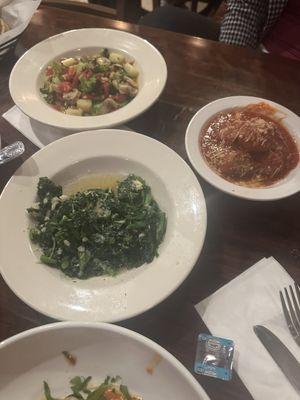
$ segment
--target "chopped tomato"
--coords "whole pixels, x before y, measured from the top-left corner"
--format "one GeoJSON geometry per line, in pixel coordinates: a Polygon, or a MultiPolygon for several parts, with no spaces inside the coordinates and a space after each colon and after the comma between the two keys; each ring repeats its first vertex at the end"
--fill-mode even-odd
{"type": "Polygon", "coordinates": [[[106,95],[104,96],[108,96],[109,94],[109,89],[110,85],[108,81],[102,81],[102,85],[103,93],[106,95]]]}
{"type": "Polygon", "coordinates": [[[49,65],[48,66],[46,69],[46,76],[52,76],[54,72],[52,67],[49,65]]]}
{"type": "Polygon", "coordinates": [[[67,74],[69,77],[73,77],[75,76],[77,71],[75,67],[74,66],[70,66],[68,69],[67,74]]]}
{"type": "Polygon", "coordinates": [[[55,104],[51,104],[52,108],[53,108],[59,111],[62,111],[63,108],[59,105],[55,104]]]}
{"type": "Polygon", "coordinates": [[[63,96],[62,93],[57,92],[55,93],[56,99],[56,100],[61,101],[63,100],[63,96]]]}
{"type": "Polygon", "coordinates": [[[123,103],[127,98],[128,97],[124,94],[118,93],[116,95],[112,97],[115,101],[119,103],[123,103]]]}
{"type": "Polygon", "coordinates": [[[79,76],[79,79],[83,77],[87,79],[91,78],[93,76],[93,72],[89,70],[85,70],[81,72],[79,76]]]}
{"type": "Polygon", "coordinates": [[[60,92],[67,93],[71,91],[72,90],[72,86],[71,83],[67,82],[60,82],[58,85],[58,89],[60,92]]]}
{"type": "Polygon", "coordinates": [[[104,394],[105,400],[123,400],[123,398],[121,394],[116,393],[114,389],[108,389],[104,394]]]}
{"type": "Polygon", "coordinates": [[[65,81],[69,81],[70,79],[69,75],[67,74],[63,74],[62,76],[64,80],[65,81]]]}
{"type": "Polygon", "coordinates": [[[77,87],[79,83],[79,77],[76,75],[75,75],[73,80],[72,81],[72,86],[73,88],[77,88],[77,87]]]}

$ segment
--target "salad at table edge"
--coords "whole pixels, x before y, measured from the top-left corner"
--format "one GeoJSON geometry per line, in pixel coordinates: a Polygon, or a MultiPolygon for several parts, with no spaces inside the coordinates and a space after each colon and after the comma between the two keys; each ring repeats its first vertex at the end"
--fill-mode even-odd
{"type": "Polygon", "coordinates": [[[138,80],[139,72],[135,65],[134,61],[130,60],[123,54],[103,48],[97,54],[89,55],[76,56],[68,58],[62,58],[51,63],[46,68],[43,79],[43,86],[39,89],[47,103],[55,109],[66,114],[76,116],[93,116],[105,114],[121,108],[130,102],[138,94],[138,80]]]}
{"type": "Polygon", "coordinates": [[[70,384],[71,394],[59,399],[57,397],[53,397],[48,383],[44,381],[44,394],[46,400],[91,400],[142,400],[142,398],[131,394],[128,389],[125,385],[121,384],[121,378],[119,377],[112,378],[108,376],[101,385],[93,386],[90,384],[91,376],[86,378],[78,376],[76,376],[70,380],[70,384]]]}

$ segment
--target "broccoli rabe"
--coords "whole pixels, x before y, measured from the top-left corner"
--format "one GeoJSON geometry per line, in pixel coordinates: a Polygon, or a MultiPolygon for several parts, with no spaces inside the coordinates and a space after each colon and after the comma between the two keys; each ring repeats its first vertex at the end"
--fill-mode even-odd
{"type": "Polygon", "coordinates": [[[153,197],[150,188],[142,178],[134,175],[130,175],[118,184],[115,190],[92,189],[77,193],[68,197],[62,195],[62,188],[47,178],[40,178],[37,195],[38,201],[27,211],[37,223],[30,231],[30,239],[41,247],[43,253],[41,257],[42,262],[63,271],[67,276],[82,278],[106,274],[115,275],[123,268],[134,268],[146,263],[150,263],[158,254],[158,248],[164,237],[167,221],[165,213],[161,211],[153,197]]]}
{"type": "Polygon", "coordinates": [[[97,80],[95,76],[93,76],[90,78],[89,79],[83,76],[81,78],[80,76],[80,81],[79,90],[84,93],[89,93],[96,89],[95,88],[97,83],[97,80]]]}

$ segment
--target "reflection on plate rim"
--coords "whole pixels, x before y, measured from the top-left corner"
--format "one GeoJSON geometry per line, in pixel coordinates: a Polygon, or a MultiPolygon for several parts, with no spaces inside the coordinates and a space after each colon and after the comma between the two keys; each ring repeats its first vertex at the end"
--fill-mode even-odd
{"type": "Polygon", "coordinates": [[[300,163],[284,178],[278,181],[273,185],[260,188],[252,188],[235,184],[226,180],[220,176],[210,168],[204,159],[200,150],[198,142],[202,126],[215,114],[223,110],[233,107],[243,107],[247,105],[262,102],[266,102],[284,114],[293,122],[289,128],[293,127],[293,133],[289,132],[295,139],[300,150],[300,118],[294,113],[285,107],[279,104],[269,100],[261,98],[249,96],[233,96],[219,99],[209,103],[196,112],[189,123],[186,131],[185,140],[185,146],[188,157],[193,167],[202,178],[215,187],[220,190],[231,195],[245,199],[262,201],[277,200],[290,196],[300,191],[300,163]],[[292,187],[289,192],[280,189],[288,185],[292,187]],[[295,180],[294,184],[288,183],[291,177],[295,180]],[[299,125],[298,131],[296,127],[297,122],[299,125]],[[197,143],[196,150],[193,146],[197,143]],[[299,181],[297,186],[297,176],[299,181]]]}

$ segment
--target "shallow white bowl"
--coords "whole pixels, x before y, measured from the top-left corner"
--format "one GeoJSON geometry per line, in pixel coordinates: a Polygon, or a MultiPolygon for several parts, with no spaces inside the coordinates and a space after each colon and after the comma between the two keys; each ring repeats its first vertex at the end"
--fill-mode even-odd
{"type": "Polygon", "coordinates": [[[145,40],[132,34],[117,30],[94,28],[87,28],[65,32],[49,38],[39,43],[26,52],[18,61],[11,72],[9,83],[10,93],[15,103],[27,116],[45,124],[57,127],[76,131],[109,127],[121,124],[141,114],[157,100],[165,85],[167,77],[167,68],[164,59],[157,49],[145,40]],[[123,108],[104,115],[80,117],[67,115],[56,110],[49,106],[42,97],[39,90],[43,83],[43,72],[49,63],[64,56],[69,57],[73,55],[83,55],[98,50],[102,47],[118,50],[129,57],[134,59],[140,72],[139,81],[139,91],[136,97],[123,108]]]}
{"type": "Polygon", "coordinates": [[[200,385],[178,360],[160,346],[145,337],[134,332],[117,326],[106,324],[96,324],[56,323],[26,331],[0,343],[0,359],[5,361],[0,364],[0,399],[17,399],[28,400],[41,399],[43,391],[42,384],[44,380],[48,382],[54,396],[63,396],[69,393],[69,380],[76,375],[83,376],[92,376],[94,384],[99,384],[107,375],[114,376],[119,375],[132,392],[141,395],[144,400],[164,400],[168,399],[177,400],[208,400],[208,397],[200,385]],[[75,366],[71,366],[61,354],[65,349],[78,358],[75,366]],[[149,374],[146,369],[153,366],[153,373],[149,374]]]}
{"type": "Polygon", "coordinates": [[[97,321],[113,322],[134,316],[147,310],[162,301],[174,291],[188,275],[196,262],[202,247],[206,230],[206,204],[201,188],[194,174],[187,164],[172,150],[154,139],[132,132],[116,130],[101,130],[75,134],[56,141],[37,152],[22,165],[8,183],[0,198],[0,267],[3,278],[16,295],[29,305],[39,311],[54,318],[66,320],[97,321]],[[28,237],[29,219],[25,210],[35,201],[37,184],[40,176],[48,176],[63,185],[89,173],[93,174],[97,173],[123,175],[134,173],[143,177],[150,186],[154,196],[162,210],[166,212],[168,220],[166,235],[159,249],[159,256],[154,259],[152,263],[121,273],[115,277],[96,277],[85,280],[76,280],[68,278],[60,271],[39,263],[39,259],[28,237]]]}
{"type": "Polygon", "coordinates": [[[208,182],[217,188],[229,194],[239,197],[251,200],[275,200],[287,197],[300,191],[300,164],[294,169],[283,179],[270,186],[262,188],[252,188],[238,185],[225,180],[211,169],[203,157],[199,147],[199,138],[202,127],[213,115],[225,109],[264,102],[274,107],[283,118],[282,122],[296,141],[300,150],[300,118],[288,109],[274,102],[260,98],[248,96],[232,96],[214,101],[205,106],[196,113],[190,122],[187,129],[185,139],[185,146],[190,161],[197,172],[208,182]]]}

